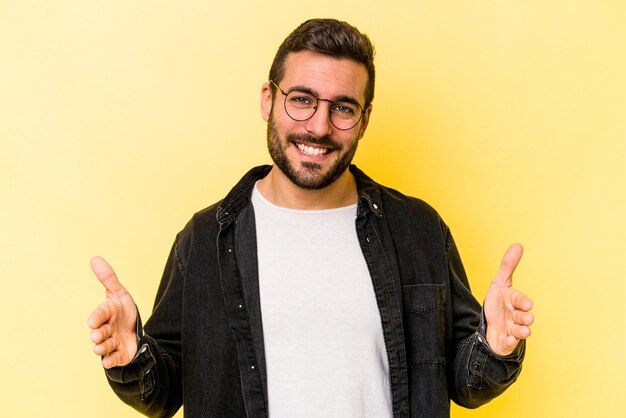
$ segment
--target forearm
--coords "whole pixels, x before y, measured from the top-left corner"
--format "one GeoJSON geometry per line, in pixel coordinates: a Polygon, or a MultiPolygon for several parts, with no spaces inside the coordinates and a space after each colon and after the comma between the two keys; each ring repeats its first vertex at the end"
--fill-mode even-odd
{"type": "Polygon", "coordinates": [[[453,365],[448,375],[449,383],[450,397],[458,404],[468,408],[475,408],[490,401],[506,390],[517,378],[520,372],[525,350],[525,342],[521,341],[513,352],[506,356],[499,356],[488,345],[486,335],[486,323],[484,311],[471,293],[468,281],[453,239],[449,236],[448,254],[451,292],[451,317],[453,321],[453,336],[454,346],[450,347],[448,361],[453,365]]]}
{"type": "Polygon", "coordinates": [[[137,355],[132,362],[125,366],[106,370],[106,375],[110,385],[120,399],[140,412],[150,417],[172,417],[182,404],[182,391],[180,374],[174,361],[168,353],[160,349],[156,340],[147,335],[141,340],[137,355]]]}
{"type": "Polygon", "coordinates": [[[454,388],[451,398],[458,404],[468,408],[475,408],[488,402],[502,393],[516,380],[520,372],[525,353],[525,343],[523,339],[511,354],[506,356],[499,356],[489,347],[485,335],[484,319],[482,319],[481,324],[477,331],[459,344],[454,362],[453,370],[454,374],[453,379],[454,388]]]}
{"type": "MultiPolygon", "coordinates": [[[[158,341],[145,333],[138,309],[136,318],[137,352],[132,361],[126,366],[113,368],[105,371],[109,384],[120,399],[145,415],[152,417],[169,417],[175,414],[182,403],[182,390],[180,374],[174,358],[180,358],[180,348],[178,344],[169,345],[171,353],[166,352],[162,346],[168,346],[164,341],[160,346],[158,341]]],[[[153,324],[153,331],[159,330],[153,324]]]]}

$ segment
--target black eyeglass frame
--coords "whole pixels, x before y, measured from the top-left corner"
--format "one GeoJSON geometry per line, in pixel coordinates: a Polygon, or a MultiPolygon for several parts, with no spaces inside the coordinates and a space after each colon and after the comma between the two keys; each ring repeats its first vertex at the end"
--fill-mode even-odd
{"type": "MultiPolygon", "coordinates": [[[[283,91],[277,84],[277,83],[270,79],[269,82],[277,88],[284,96],[283,106],[286,113],[292,120],[299,122],[303,122],[308,120],[312,118],[316,113],[318,109],[318,105],[319,101],[325,101],[330,103],[330,112],[332,112],[332,106],[337,102],[327,99],[319,98],[311,93],[306,93],[315,98],[316,102],[313,113],[308,118],[302,119],[297,119],[292,116],[287,109],[287,102],[286,100],[291,91],[287,92],[283,91]]],[[[354,125],[348,128],[341,128],[335,125],[332,117],[329,117],[331,123],[336,129],[345,131],[350,130],[357,126],[362,119],[367,110],[362,107],[358,102],[354,101],[354,103],[361,109],[359,117],[354,124],[354,125]]]]}

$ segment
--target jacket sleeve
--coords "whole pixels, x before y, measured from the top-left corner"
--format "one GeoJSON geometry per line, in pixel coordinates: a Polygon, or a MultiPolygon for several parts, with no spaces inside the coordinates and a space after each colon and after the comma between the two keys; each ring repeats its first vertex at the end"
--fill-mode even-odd
{"type": "Polygon", "coordinates": [[[525,352],[525,341],[520,341],[514,352],[506,356],[501,356],[492,351],[486,340],[486,322],[479,304],[471,294],[468,281],[457,249],[448,229],[447,234],[447,251],[451,292],[451,304],[453,323],[454,358],[450,375],[450,394],[452,399],[460,405],[469,408],[475,408],[488,402],[502,393],[515,381],[520,373],[525,352]]]}
{"type": "Polygon", "coordinates": [[[182,405],[181,341],[182,305],[184,270],[181,255],[181,247],[178,235],[169,256],[157,294],[152,316],[146,324],[144,333],[139,316],[137,326],[139,339],[137,353],[132,362],[125,366],[113,368],[105,371],[109,384],[120,399],[148,417],[172,417],[182,405]]]}
{"type": "Polygon", "coordinates": [[[489,401],[504,392],[517,378],[520,372],[525,352],[525,340],[520,341],[514,352],[506,356],[501,356],[492,351],[487,342],[484,332],[484,321],[481,321],[481,328],[463,342],[458,349],[454,365],[454,380],[456,388],[456,396],[455,401],[461,405],[470,408],[475,408],[489,401]]]}

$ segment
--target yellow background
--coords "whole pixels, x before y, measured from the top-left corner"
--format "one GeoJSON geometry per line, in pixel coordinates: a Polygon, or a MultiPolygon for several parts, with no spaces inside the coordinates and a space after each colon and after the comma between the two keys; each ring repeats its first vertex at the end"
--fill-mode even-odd
{"type": "Polygon", "coordinates": [[[259,114],[259,92],[278,44],[297,24],[309,17],[335,17],[349,21],[370,35],[377,48],[377,91],[370,125],[355,162],[378,181],[427,200],[438,209],[455,234],[477,297],[481,300],[509,242],[520,241],[527,249],[516,276],[516,285],[534,298],[536,320],[521,378],[507,393],[475,412],[453,407],[453,417],[626,417],[624,345],[626,170],[626,4],[622,1],[371,1],[348,2],[210,1],[0,1],[0,331],[0,403],[3,417],[137,417],[108,388],[90,342],[85,319],[105,293],[90,271],[89,259],[98,253],[110,261],[147,318],[172,238],[194,212],[221,198],[250,166],[270,162],[265,149],[265,126],[259,114]]]}

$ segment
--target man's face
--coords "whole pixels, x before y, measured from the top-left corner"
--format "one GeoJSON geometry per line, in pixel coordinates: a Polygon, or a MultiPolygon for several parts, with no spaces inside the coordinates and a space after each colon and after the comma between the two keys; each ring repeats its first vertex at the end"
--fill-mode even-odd
{"type": "MultiPolygon", "coordinates": [[[[299,187],[311,190],[319,190],[331,184],[345,172],[352,160],[356,151],[359,139],[363,136],[369,119],[369,109],[358,124],[350,130],[340,130],[332,125],[329,115],[330,102],[319,100],[317,110],[311,119],[299,122],[290,118],[285,111],[283,95],[278,89],[272,101],[269,85],[265,84],[262,94],[262,110],[264,118],[268,123],[267,138],[269,152],[275,164],[286,177],[299,187]]],[[[366,85],[368,78],[367,71],[364,65],[348,59],[334,59],[317,53],[307,52],[289,53],[286,60],[284,77],[278,84],[283,91],[288,92],[294,89],[311,91],[318,98],[334,101],[340,98],[351,98],[364,106],[366,85]]]]}

